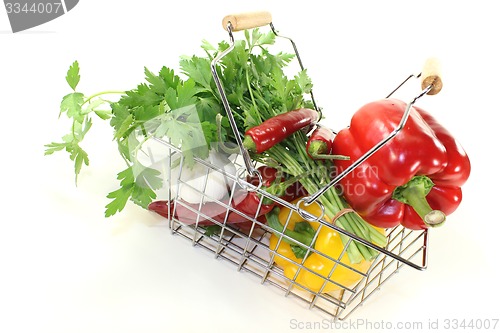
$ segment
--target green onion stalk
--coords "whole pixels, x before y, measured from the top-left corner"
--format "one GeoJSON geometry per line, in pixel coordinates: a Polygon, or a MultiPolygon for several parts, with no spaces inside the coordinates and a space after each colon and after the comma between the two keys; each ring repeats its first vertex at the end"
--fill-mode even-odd
{"type": "MultiPolygon", "coordinates": [[[[307,191],[311,194],[315,193],[329,182],[329,170],[331,170],[332,162],[325,160],[314,160],[309,157],[306,152],[306,145],[307,139],[304,133],[299,131],[295,134],[283,144],[278,144],[269,149],[266,153],[267,157],[276,161],[280,161],[280,166],[283,172],[295,177],[306,174],[310,176],[300,178],[301,183],[307,191]]],[[[387,243],[386,236],[364,220],[354,212],[342,215],[334,221],[337,226],[372,243],[381,247],[385,247],[387,243]]],[[[325,215],[331,218],[344,209],[349,208],[348,204],[344,200],[335,187],[331,187],[317,199],[323,206],[325,211],[325,215]]],[[[351,238],[343,234],[339,234],[344,244],[349,244],[346,251],[352,263],[358,263],[363,259],[368,260],[372,260],[377,256],[378,252],[372,248],[354,240],[348,243],[351,238]]]]}

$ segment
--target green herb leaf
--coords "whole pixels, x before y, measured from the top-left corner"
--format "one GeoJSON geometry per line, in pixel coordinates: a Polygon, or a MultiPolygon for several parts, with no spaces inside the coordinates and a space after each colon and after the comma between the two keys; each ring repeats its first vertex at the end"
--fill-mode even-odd
{"type": "Polygon", "coordinates": [[[188,59],[182,59],[180,62],[180,67],[184,74],[188,75],[195,83],[202,87],[204,91],[212,92],[212,84],[213,82],[210,65],[211,65],[211,59],[196,57],[198,56],[194,56],[188,59]]]}
{"type": "Polygon", "coordinates": [[[74,92],[64,96],[61,102],[60,107],[60,115],[66,111],[68,118],[75,118],[79,119],[83,118],[82,111],[82,106],[84,102],[84,96],[82,93],[74,92]]]}
{"type": "Polygon", "coordinates": [[[67,145],[67,143],[60,143],[52,142],[52,143],[44,145],[46,148],[44,155],[50,155],[57,151],[60,151],[66,149],[67,145]]]}
{"type": "Polygon", "coordinates": [[[145,72],[146,80],[150,83],[149,88],[151,91],[159,95],[160,95],[164,94],[167,88],[167,84],[166,84],[164,79],[160,76],[158,76],[154,74],[146,68],[145,67],[145,72]]]}
{"type": "Polygon", "coordinates": [[[94,112],[97,116],[103,120],[107,120],[111,118],[112,116],[112,115],[111,111],[107,110],[94,110],[94,112]]]}
{"type": "Polygon", "coordinates": [[[79,144],[75,142],[72,144],[67,146],[67,149],[70,153],[70,159],[75,162],[74,163],[74,168],[76,177],[78,176],[80,172],[83,165],[84,164],[88,166],[89,165],[89,161],[88,154],[78,145],[79,144]]]}
{"type": "Polygon", "coordinates": [[[70,87],[75,91],[78,84],[80,80],[79,70],[79,65],[77,61],[74,61],[73,63],[67,71],[66,80],[70,87]]]}
{"type": "Polygon", "coordinates": [[[117,179],[120,180],[120,188],[108,194],[108,198],[113,200],[106,206],[105,215],[107,218],[123,210],[129,200],[129,199],[143,208],[147,208],[147,206],[156,196],[155,189],[161,188],[162,182],[159,171],[145,167],[138,165],[128,167],[128,168],[118,173],[117,179]]]}

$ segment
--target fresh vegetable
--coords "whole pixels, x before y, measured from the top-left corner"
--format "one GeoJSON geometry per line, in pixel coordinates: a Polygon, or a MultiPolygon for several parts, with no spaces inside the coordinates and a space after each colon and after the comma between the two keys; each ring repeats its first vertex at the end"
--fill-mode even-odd
{"type": "MultiPolygon", "coordinates": [[[[215,221],[221,223],[225,221],[230,224],[243,223],[263,216],[269,212],[275,207],[277,203],[262,196],[257,191],[247,191],[238,187],[231,196],[227,192],[224,198],[208,201],[193,203],[180,198],[175,200],[181,203],[176,205],[174,200],[170,201],[162,200],[154,201],[148,205],[148,209],[168,218],[173,217],[187,224],[212,225],[215,221]],[[200,217],[196,212],[201,212],[200,217]]],[[[263,191],[282,198],[288,202],[306,193],[297,181],[292,179],[287,181],[282,177],[278,177],[278,171],[272,167],[266,166],[261,166],[257,169],[260,173],[262,178],[262,183],[260,187],[263,191]]],[[[259,178],[256,176],[247,176],[247,182],[255,186],[259,186],[259,178]]]]}
{"type": "Polygon", "coordinates": [[[233,185],[234,181],[228,175],[236,175],[236,166],[229,160],[227,156],[211,149],[208,157],[205,161],[222,171],[209,168],[200,163],[195,163],[191,168],[178,166],[172,169],[171,173],[173,181],[170,182],[171,197],[177,197],[189,203],[210,202],[220,200],[227,196],[233,185]]]}
{"type": "Polygon", "coordinates": [[[169,219],[174,218],[184,223],[189,224],[197,223],[201,226],[211,225],[215,224],[212,220],[223,223],[227,210],[223,205],[229,205],[228,200],[221,200],[222,204],[214,201],[200,204],[193,204],[180,199],[177,205],[175,205],[175,201],[161,200],[152,201],[148,206],[149,210],[169,219]]]}
{"type": "MultiPolygon", "coordinates": [[[[173,70],[164,66],[157,75],[146,69],[146,82],[121,95],[117,102],[103,101],[99,109],[107,105],[111,108],[104,113],[109,116],[119,151],[126,164],[125,170],[119,173],[120,187],[107,196],[112,200],[106,207],[106,216],[110,216],[122,210],[129,200],[145,208],[157,197],[157,193],[163,186],[162,176],[159,171],[139,162],[137,155],[144,143],[153,138],[163,138],[182,151],[184,159],[183,167],[191,168],[195,165],[194,156],[205,159],[209,156],[209,151],[218,149],[221,139],[234,145],[236,136],[243,137],[248,130],[263,123],[268,119],[300,109],[314,109],[312,101],[307,98],[312,88],[311,79],[305,70],[301,70],[291,77],[285,74],[285,69],[296,55],[288,53],[271,53],[269,46],[274,45],[275,35],[271,30],[266,35],[255,29],[244,31],[245,40],[236,40],[233,49],[221,61],[216,70],[219,74],[238,128],[238,133],[232,132],[218,91],[214,83],[210,64],[214,58],[229,47],[228,42],[221,42],[215,47],[205,41],[202,46],[205,56],[182,57],[180,68],[185,78],[175,75],[173,70]],[[216,126],[220,113],[223,117],[220,130],[216,126]]],[[[289,178],[297,178],[308,193],[314,193],[328,183],[333,165],[330,161],[319,161],[311,159],[306,152],[307,137],[305,131],[298,130],[291,135],[281,136],[283,140],[261,153],[252,152],[253,159],[265,165],[272,165],[289,178]]],[[[353,213],[338,218],[335,223],[347,231],[377,245],[384,246],[387,242],[385,235],[353,213]]],[[[69,102],[65,100],[65,112],[77,125],[96,113],[97,108],[85,108],[84,103],[93,104],[101,93],[84,97],[82,93],[76,91],[75,79],[70,79],[73,92],[69,102]]],[[[326,216],[332,217],[348,205],[332,187],[318,199],[324,207],[326,216]]],[[[377,256],[377,251],[353,240],[346,251],[353,263],[377,256]]],[[[88,156],[78,150],[67,149],[65,138],[62,144],[55,143],[47,146],[47,153],[64,149],[88,164],[88,156]]],[[[73,78],[79,76],[79,66],[73,66],[68,73],[73,78]]],[[[84,129],[77,135],[79,143],[87,133],[89,126],[80,126],[84,129]]],[[[311,116],[306,123],[314,123],[313,114],[308,111],[311,116]]],[[[286,121],[285,128],[292,128],[292,122],[286,121]]],[[[350,237],[342,236],[343,241],[347,242],[350,237]]],[[[80,172],[75,160],[75,172],[80,172]]]]}
{"type": "Polygon", "coordinates": [[[259,125],[253,127],[247,130],[245,134],[244,143],[245,148],[258,153],[262,153],[299,130],[313,126],[319,119],[319,113],[314,110],[306,108],[302,108],[300,109],[278,114],[272,117],[267,119],[259,125]]]}
{"type": "MultiPolygon", "coordinates": [[[[125,92],[115,91],[105,91],[87,96],[76,90],[80,79],[80,64],[75,61],[69,69],[67,75],[67,80],[73,92],[65,96],[61,103],[61,114],[66,114],[72,121],[70,133],[64,136],[62,142],[54,142],[46,145],[45,155],[49,155],[57,151],[67,151],[74,162],[76,177],[80,172],[83,164],[89,165],[89,157],[81,144],[92,125],[92,114],[108,121],[114,130],[114,139],[117,143],[119,152],[127,167],[117,175],[121,187],[107,195],[112,200],[106,207],[105,216],[108,217],[122,210],[129,200],[145,208],[155,199],[163,184],[161,173],[148,165],[141,164],[137,156],[146,142],[152,138],[167,138],[171,144],[180,148],[184,158],[184,168],[194,168],[194,156],[204,159],[209,157],[209,152],[219,141],[216,124],[216,117],[222,110],[218,97],[201,89],[194,79],[183,80],[170,69],[164,66],[157,76],[145,68],[146,83],[139,84],[137,88],[125,92]],[[104,99],[100,96],[118,94],[119,100],[115,102],[104,99]]],[[[196,74],[208,76],[210,72],[208,60],[194,57],[198,65],[192,69],[196,74]]],[[[231,134],[227,130],[229,125],[226,118],[222,123],[222,133],[227,140],[231,134]]],[[[180,62],[185,68],[189,67],[188,59],[180,62]]]]}
{"type": "Polygon", "coordinates": [[[100,96],[111,94],[120,94],[125,93],[120,91],[105,91],[86,97],[83,93],[76,91],[78,85],[80,81],[80,69],[79,64],[76,60],[68,69],[66,77],[66,81],[71,88],[72,92],[64,96],[60,104],[59,118],[63,114],[65,114],[72,120],[71,129],[68,134],[64,135],[61,142],[53,142],[46,145],[45,155],[50,155],[57,151],[65,151],[69,153],[70,159],[74,162],[75,180],[76,180],[84,164],[89,166],[89,157],[85,150],[81,147],[81,143],[92,125],[92,121],[91,114],[94,114],[105,121],[112,117],[111,112],[103,106],[108,102],[100,96]]]}
{"type": "MultiPolygon", "coordinates": [[[[338,232],[318,222],[305,221],[296,211],[291,211],[288,207],[276,208],[267,215],[268,225],[276,231],[271,235],[269,248],[272,252],[274,261],[277,266],[283,269],[285,277],[297,283],[298,287],[316,293],[321,292],[326,293],[343,288],[352,287],[362,279],[370,267],[372,261],[362,260],[357,263],[352,263],[344,250],[344,245],[338,232]]],[[[322,212],[320,207],[316,202],[302,208],[312,215],[319,217],[322,212]]],[[[325,222],[331,222],[327,218],[325,222]]]]}
{"type": "MultiPolygon", "coordinates": [[[[240,215],[228,215],[228,206],[235,205],[234,202],[242,201],[245,197],[245,191],[239,191],[234,195],[233,203],[229,203],[228,197],[220,202],[209,202],[202,204],[193,204],[180,200],[175,201],[159,200],[153,201],[148,205],[148,209],[169,220],[174,218],[188,225],[195,224],[202,227],[212,227],[216,226],[215,221],[221,224],[225,223],[230,226],[247,231],[251,229],[254,221],[240,215]]],[[[266,222],[261,219],[265,215],[260,215],[257,219],[262,225],[266,222]]],[[[254,228],[260,227],[255,225],[254,228]]]]}
{"type": "MultiPolygon", "coordinates": [[[[169,219],[174,218],[186,224],[193,224],[197,223],[201,226],[213,225],[215,221],[223,224],[227,213],[227,206],[235,205],[233,204],[244,199],[245,195],[244,191],[239,191],[235,196],[232,203],[230,203],[228,197],[219,202],[191,203],[185,201],[181,199],[177,200],[177,206],[175,203],[176,201],[158,200],[151,202],[148,206],[149,210],[169,219]]],[[[248,221],[248,219],[243,217],[236,219],[228,220],[228,223],[239,223],[248,221]]]]}
{"type": "Polygon", "coordinates": [[[335,133],[329,128],[324,126],[317,126],[308,139],[306,147],[308,156],[314,159],[349,159],[349,156],[345,156],[335,155],[332,154],[333,148],[333,142],[335,137],[335,133]]]}
{"type": "MultiPolygon", "coordinates": [[[[461,187],[469,177],[471,165],[467,154],[453,136],[427,112],[418,107],[413,107],[407,122],[402,131],[377,152],[347,176],[340,181],[343,194],[350,205],[367,221],[376,226],[383,227],[393,227],[399,224],[411,229],[422,229],[442,224],[446,216],[456,210],[462,199],[461,187]]],[[[398,125],[406,108],[406,103],[395,99],[385,99],[366,104],[353,115],[349,128],[340,131],[334,141],[334,154],[351,154],[351,161],[335,161],[339,172],[345,170],[349,165],[395,129],[398,125]]]]}
{"type": "MultiPolygon", "coordinates": [[[[234,211],[230,211],[229,219],[239,219],[243,218],[250,219],[265,215],[275,207],[276,202],[262,196],[255,191],[248,191],[244,199],[236,203],[234,207],[234,211]]],[[[259,187],[264,191],[278,197],[283,197],[287,194],[287,189],[293,185],[297,181],[285,182],[283,177],[279,175],[279,173],[277,169],[267,166],[261,166],[257,169],[262,177],[262,182],[259,187]]],[[[247,177],[247,181],[255,186],[259,186],[260,180],[256,175],[247,177]]]]}

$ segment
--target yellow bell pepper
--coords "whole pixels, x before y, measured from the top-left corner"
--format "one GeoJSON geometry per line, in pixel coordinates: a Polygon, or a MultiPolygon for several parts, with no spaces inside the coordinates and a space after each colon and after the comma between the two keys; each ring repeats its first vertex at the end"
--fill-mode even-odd
{"type": "MultiPolygon", "coordinates": [[[[274,263],[284,270],[284,274],[288,279],[296,281],[298,285],[315,293],[319,292],[326,293],[348,287],[352,287],[361,280],[370,267],[372,262],[363,259],[358,263],[353,264],[344,250],[344,245],[337,231],[324,225],[320,229],[312,247],[319,252],[309,251],[307,258],[303,259],[307,252],[307,248],[311,243],[314,236],[321,224],[317,222],[306,221],[296,212],[286,207],[277,208],[267,215],[269,225],[279,233],[270,236],[270,250],[275,251],[274,258],[274,263]],[[283,233],[294,240],[280,235],[283,233]],[[283,229],[286,223],[286,230],[283,229]],[[331,260],[327,256],[336,260],[331,260]]],[[[320,216],[322,211],[320,206],[315,202],[302,209],[315,216],[320,216]]],[[[331,222],[329,218],[324,215],[323,220],[331,222]]],[[[383,229],[378,230],[384,233],[383,229]]]]}

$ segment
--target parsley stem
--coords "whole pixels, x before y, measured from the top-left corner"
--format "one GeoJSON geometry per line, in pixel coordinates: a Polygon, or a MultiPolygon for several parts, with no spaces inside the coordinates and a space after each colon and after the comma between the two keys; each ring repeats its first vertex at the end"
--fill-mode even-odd
{"type": "MultiPolygon", "coordinates": [[[[259,110],[259,109],[256,104],[255,98],[253,94],[253,90],[251,86],[250,81],[248,70],[248,67],[245,71],[247,87],[251,98],[252,103],[255,109],[257,114],[260,115],[259,110]]],[[[262,121],[262,118],[259,120],[262,121]]]]}
{"type": "Polygon", "coordinates": [[[117,94],[122,95],[126,93],[125,91],[111,90],[106,90],[108,91],[104,91],[97,93],[96,93],[87,97],[82,104],[83,105],[87,103],[94,98],[102,95],[111,94],[117,94]]]}

